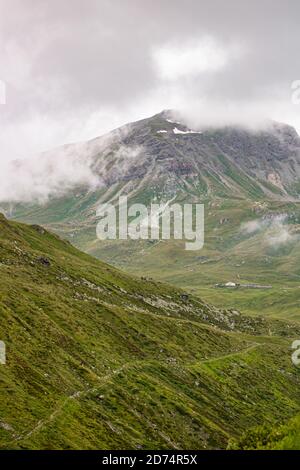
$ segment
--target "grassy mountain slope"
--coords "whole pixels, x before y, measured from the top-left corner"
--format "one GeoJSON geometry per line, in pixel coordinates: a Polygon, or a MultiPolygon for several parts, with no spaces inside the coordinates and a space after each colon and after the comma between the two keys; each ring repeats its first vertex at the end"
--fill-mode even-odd
{"type": "MultiPolygon", "coordinates": [[[[215,199],[203,201],[205,205],[205,246],[200,252],[189,252],[185,250],[183,242],[173,240],[156,242],[148,241],[101,241],[96,238],[96,227],[97,219],[94,214],[93,219],[44,224],[83,250],[94,256],[132,273],[142,275],[146,273],[153,278],[168,282],[196,293],[209,302],[221,307],[240,309],[249,314],[261,314],[294,319],[300,319],[300,299],[299,295],[300,275],[299,267],[300,259],[299,231],[300,211],[299,203],[268,201],[258,202],[241,199],[215,199]],[[216,289],[215,283],[225,283],[229,281],[245,284],[251,283],[272,286],[271,290],[241,289],[236,290],[216,289]],[[249,233],[243,231],[243,224],[261,224],[260,228],[249,233]],[[282,213],[286,218],[283,224],[273,226],[265,221],[275,220],[282,213]]],[[[42,207],[32,216],[23,214],[20,218],[32,222],[48,220],[47,210],[42,207]]],[[[175,201],[183,200],[180,193],[175,201]]],[[[61,201],[62,207],[66,203],[61,201]]]]}
{"type": "Polygon", "coordinates": [[[234,310],[228,311],[213,307],[195,297],[186,298],[181,291],[163,284],[127,275],[78,251],[68,243],[39,227],[10,222],[0,217],[0,337],[7,345],[7,365],[0,365],[0,445],[2,449],[82,448],[86,449],[163,448],[226,448],[229,438],[239,438],[245,429],[268,423],[273,426],[277,421],[290,418],[300,412],[299,383],[299,370],[290,364],[290,341],[300,336],[300,327],[296,324],[243,316],[234,310]]]}

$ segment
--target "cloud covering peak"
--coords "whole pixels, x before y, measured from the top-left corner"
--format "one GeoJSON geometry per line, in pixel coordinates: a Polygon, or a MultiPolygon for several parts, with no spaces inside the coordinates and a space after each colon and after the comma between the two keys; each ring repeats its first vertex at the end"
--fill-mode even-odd
{"type": "Polygon", "coordinates": [[[299,78],[298,49],[300,34],[298,22],[300,7],[298,0],[255,0],[247,3],[236,0],[187,1],[133,0],[75,0],[71,2],[22,0],[0,1],[0,79],[6,83],[6,105],[0,105],[0,159],[6,160],[27,156],[68,142],[85,140],[97,136],[122,124],[145,117],[167,108],[182,110],[191,119],[212,124],[240,122],[244,125],[258,125],[263,118],[270,118],[291,124],[300,129],[300,107],[291,103],[291,83],[299,78]]]}

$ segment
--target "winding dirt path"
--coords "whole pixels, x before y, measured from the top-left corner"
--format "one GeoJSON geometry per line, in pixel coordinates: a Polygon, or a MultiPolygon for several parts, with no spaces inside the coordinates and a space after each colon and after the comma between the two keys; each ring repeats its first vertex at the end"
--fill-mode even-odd
{"type": "MultiPolygon", "coordinates": [[[[63,409],[68,402],[72,400],[78,399],[91,393],[97,392],[104,384],[116,375],[127,369],[134,366],[143,365],[144,361],[136,362],[126,364],[119,368],[102,377],[99,377],[99,383],[95,386],[89,388],[85,390],[76,391],[62,400],[48,417],[38,421],[36,425],[29,431],[19,435],[12,440],[6,443],[3,447],[30,438],[35,433],[41,430],[45,426],[55,419],[63,409]]],[[[206,359],[202,361],[198,361],[192,364],[205,364],[237,356],[248,352],[264,344],[265,343],[255,343],[244,349],[228,354],[206,359]]],[[[178,448],[176,443],[171,443],[168,437],[164,435],[165,440],[175,448],[178,448]]]]}

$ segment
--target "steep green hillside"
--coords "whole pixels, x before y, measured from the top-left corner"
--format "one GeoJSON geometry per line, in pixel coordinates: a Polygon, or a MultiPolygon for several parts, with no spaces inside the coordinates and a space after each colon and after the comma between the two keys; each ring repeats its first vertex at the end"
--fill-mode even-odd
{"type": "Polygon", "coordinates": [[[296,324],[243,316],[238,311],[218,309],[169,286],[127,275],[82,253],[40,227],[9,222],[1,216],[0,221],[0,339],[5,341],[7,349],[7,365],[0,365],[0,445],[2,449],[49,449],[202,448],[226,448],[229,438],[239,438],[245,429],[290,418],[300,411],[300,372],[290,361],[290,343],[300,337],[300,327],[296,324]]]}

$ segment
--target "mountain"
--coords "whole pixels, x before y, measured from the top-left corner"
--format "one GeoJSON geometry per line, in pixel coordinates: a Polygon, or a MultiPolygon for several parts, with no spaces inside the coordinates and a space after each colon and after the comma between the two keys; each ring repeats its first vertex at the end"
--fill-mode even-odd
{"type": "Polygon", "coordinates": [[[298,189],[300,178],[300,138],[292,127],[274,122],[270,122],[264,131],[248,131],[241,128],[226,127],[219,129],[194,130],[177,121],[172,112],[165,111],[152,117],[126,126],[101,139],[97,139],[91,143],[99,148],[101,152],[94,168],[102,175],[107,186],[134,180],[139,181],[138,188],[128,188],[129,192],[139,190],[147,182],[148,190],[152,190],[154,196],[160,197],[160,190],[164,197],[177,195],[178,189],[188,189],[197,196],[219,195],[232,197],[244,196],[255,198],[266,196],[287,199],[298,198],[298,189]],[[123,151],[127,157],[125,161],[123,151]]]}
{"type": "MultiPolygon", "coordinates": [[[[210,128],[199,130],[193,130],[178,120],[174,111],[164,111],[152,117],[128,124],[105,135],[84,143],[69,144],[47,153],[54,157],[55,153],[69,156],[78,155],[89,164],[102,183],[103,189],[109,187],[112,194],[117,191],[118,184],[122,183],[128,194],[135,193],[143,188],[146,182],[149,190],[156,196],[175,196],[179,188],[188,189],[197,196],[208,196],[233,197],[246,196],[252,198],[266,197],[287,200],[298,199],[300,192],[300,139],[295,129],[287,125],[271,121],[266,123],[264,130],[248,130],[236,127],[210,128]],[[127,184],[135,180],[137,185],[127,184]]],[[[16,162],[17,167],[23,162],[16,162]]]]}
{"type": "Polygon", "coordinates": [[[264,423],[274,426],[300,412],[299,371],[291,362],[291,341],[300,335],[300,326],[296,323],[245,316],[234,310],[218,309],[185,292],[161,283],[128,275],[79,251],[70,244],[37,225],[29,226],[9,221],[0,215],[0,339],[6,343],[7,365],[0,365],[0,448],[5,449],[196,449],[226,448],[229,439],[239,439],[244,431],[264,423]]]}
{"type": "Polygon", "coordinates": [[[130,272],[142,275],[146,272],[150,276],[193,291],[208,301],[223,306],[242,309],[249,314],[261,313],[300,319],[300,304],[299,297],[300,269],[299,225],[300,217],[299,195],[300,187],[300,139],[294,129],[287,125],[271,122],[262,130],[246,130],[242,128],[201,129],[188,126],[181,117],[170,111],[165,111],[150,118],[126,125],[106,135],[85,143],[69,145],[57,150],[71,160],[73,156],[86,162],[98,182],[97,187],[75,184],[62,194],[53,196],[45,202],[19,203],[10,202],[1,204],[8,216],[17,220],[41,224],[62,236],[84,251],[130,272]],[[205,247],[199,252],[185,252],[183,242],[176,240],[155,242],[151,240],[129,241],[101,241],[96,238],[97,208],[100,203],[108,202],[118,205],[119,195],[127,195],[130,203],[138,202],[149,205],[153,202],[203,203],[205,207],[205,247]],[[214,285],[228,282],[244,285],[271,285],[272,290],[241,288],[237,290],[216,289],[214,285]]]}

